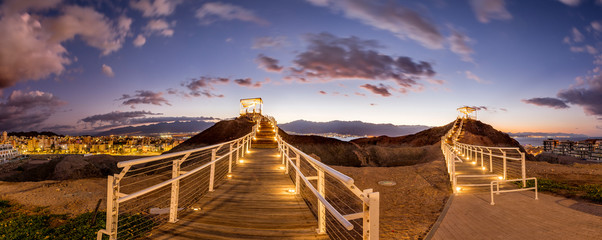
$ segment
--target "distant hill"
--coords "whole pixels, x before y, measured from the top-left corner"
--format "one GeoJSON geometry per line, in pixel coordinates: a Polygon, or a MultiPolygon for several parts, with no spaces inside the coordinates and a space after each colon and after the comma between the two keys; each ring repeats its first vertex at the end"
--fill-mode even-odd
{"type": "Polygon", "coordinates": [[[120,135],[146,135],[162,133],[173,132],[200,132],[210,127],[215,123],[202,121],[196,120],[198,121],[194,121],[180,122],[178,121],[170,123],[159,123],[140,126],[132,126],[117,128],[95,134],[97,136],[120,135]]]}
{"type": "Polygon", "coordinates": [[[27,137],[36,137],[42,135],[52,137],[52,136],[56,136],[63,137],[63,135],[60,135],[53,132],[43,131],[44,132],[31,131],[29,132],[11,132],[7,133],[8,136],[27,137]]]}
{"type": "Polygon", "coordinates": [[[303,120],[297,120],[292,122],[283,124],[278,124],[280,128],[286,131],[304,134],[313,133],[319,134],[324,133],[331,133],[346,134],[360,136],[368,135],[369,136],[379,136],[383,135],[392,136],[399,136],[413,134],[429,128],[428,126],[418,125],[404,125],[382,124],[367,123],[359,121],[341,121],[319,122],[315,122],[303,120]]]}

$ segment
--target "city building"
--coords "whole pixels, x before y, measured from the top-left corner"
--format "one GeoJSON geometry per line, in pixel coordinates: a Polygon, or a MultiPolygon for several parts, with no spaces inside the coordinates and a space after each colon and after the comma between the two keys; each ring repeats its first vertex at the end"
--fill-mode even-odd
{"type": "Polygon", "coordinates": [[[13,146],[9,144],[1,144],[0,147],[0,163],[4,163],[16,158],[18,158],[20,155],[17,149],[13,148],[13,146]]]}
{"type": "Polygon", "coordinates": [[[562,155],[572,156],[576,158],[593,161],[602,161],[602,139],[590,139],[576,142],[572,141],[566,140],[561,141],[552,139],[548,139],[543,141],[544,147],[544,152],[552,153],[562,155]]]}

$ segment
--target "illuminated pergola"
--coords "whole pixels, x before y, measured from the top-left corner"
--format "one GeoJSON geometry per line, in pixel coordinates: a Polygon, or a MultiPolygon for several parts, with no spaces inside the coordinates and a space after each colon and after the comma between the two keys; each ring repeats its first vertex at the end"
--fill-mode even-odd
{"type": "Polygon", "coordinates": [[[262,114],[263,102],[261,98],[249,98],[247,99],[240,99],[240,114],[243,115],[250,113],[257,113],[262,114]]]}
{"type": "Polygon", "coordinates": [[[463,107],[457,108],[457,110],[461,113],[461,117],[465,119],[477,119],[477,114],[476,116],[477,109],[473,107],[465,106],[463,107]]]}

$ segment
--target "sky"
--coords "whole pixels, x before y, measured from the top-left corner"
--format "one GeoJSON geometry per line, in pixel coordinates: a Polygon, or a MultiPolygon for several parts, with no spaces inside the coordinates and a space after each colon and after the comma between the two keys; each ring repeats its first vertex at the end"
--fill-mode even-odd
{"type": "Polygon", "coordinates": [[[262,97],[264,113],[283,123],[301,119],[313,121],[351,120],[402,125],[442,126],[456,119],[458,106],[478,107],[477,118],[505,132],[560,132],[602,136],[602,0],[434,0],[412,1],[376,0],[244,0],[234,1],[147,0],[96,1],[91,0],[3,0],[0,4],[0,131],[52,131],[63,134],[106,130],[114,127],[174,121],[212,120],[236,117],[239,113],[239,99],[262,97]]]}

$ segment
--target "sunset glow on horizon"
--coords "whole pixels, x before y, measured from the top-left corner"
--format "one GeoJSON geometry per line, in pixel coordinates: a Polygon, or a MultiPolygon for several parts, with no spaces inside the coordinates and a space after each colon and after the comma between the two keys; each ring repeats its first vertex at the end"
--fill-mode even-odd
{"type": "Polygon", "coordinates": [[[452,122],[458,114],[457,107],[473,106],[478,109],[477,118],[501,131],[511,132],[577,133],[595,137],[602,136],[602,1],[509,0],[401,1],[372,0],[210,1],[163,0],[102,1],[41,0],[7,0],[0,3],[0,121],[0,131],[51,131],[63,134],[94,133],[117,127],[165,122],[231,118],[239,115],[239,99],[261,97],[264,111],[282,123],[303,119],[311,121],[354,120],[375,123],[439,126],[452,122]]]}

